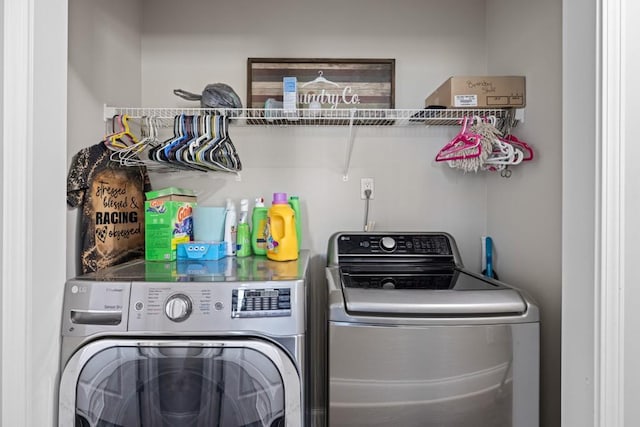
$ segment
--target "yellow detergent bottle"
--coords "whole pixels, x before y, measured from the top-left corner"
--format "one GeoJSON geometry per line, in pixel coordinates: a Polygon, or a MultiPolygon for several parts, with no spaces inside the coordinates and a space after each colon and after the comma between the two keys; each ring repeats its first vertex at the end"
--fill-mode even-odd
{"type": "Polygon", "coordinates": [[[274,193],[272,204],[268,211],[265,229],[265,235],[267,247],[267,258],[277,261],[283,261],[296,260],[298,257],[298,242],[296,230],[296,221],[294,211],[289,204],[286,193],[274,193]]]}

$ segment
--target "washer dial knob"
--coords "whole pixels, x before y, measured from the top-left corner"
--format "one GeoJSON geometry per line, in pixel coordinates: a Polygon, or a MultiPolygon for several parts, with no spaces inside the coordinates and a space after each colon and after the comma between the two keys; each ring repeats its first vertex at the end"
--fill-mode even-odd
{"type": "Polygon", "coordinates": [[[380,245],[382,249],[388,252],[389,252],[393,251],[396,247],[396,242],[394,238],[388,236],[384,236],[380,241],[380,245]]]}
{"type": "Polygon", "coordinates": [[[187,295],[181,294],[177,294],[170,296],[165,305],[165,313],[169,319],[175,322],[180,322],[186,320],[190,315],[192,311],[192,303],[190,299],[187,295]]]}

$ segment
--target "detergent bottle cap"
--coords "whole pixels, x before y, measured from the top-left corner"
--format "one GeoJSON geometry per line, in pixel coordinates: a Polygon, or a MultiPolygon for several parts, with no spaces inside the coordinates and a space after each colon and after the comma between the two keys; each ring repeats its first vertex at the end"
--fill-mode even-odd
{"type": "Polygon", "coordinates": [[[264,207],[264,199],[263,197],[259,197],[255,199],[255,207],[264,207]]]}
{"type": "Polygon", "coordinates": [[[273,196],[273,200],[272,204],[288,204],[287,195],[286,193],[274,193],[273,196]]]}

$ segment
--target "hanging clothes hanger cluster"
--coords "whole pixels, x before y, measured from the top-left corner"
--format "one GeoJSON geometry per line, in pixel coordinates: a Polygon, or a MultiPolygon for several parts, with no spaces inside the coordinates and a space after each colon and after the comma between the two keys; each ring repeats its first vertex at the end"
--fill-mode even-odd
{"type": "Polygon", "coordinates": [[[131,132],[128,120],[130,116],[126,115],[115,115],[111,122],[112,127],[111,132],[104,137],[102,142],[104,143],[106,147],[112,150],[123,150],[138,143],[137,137],[131,132]]]}
{"type": "MultiPolygon", "coordinates": [[[[229,120],[226,115],[214,114],[191,115],[181,114],[175,116],[173,120],[173,135],[169,138],[162,141],[159,137],[159,130],[164,122],[161,118],[150,116],[141,117],[141,138],[133,140],[128,143],[106,144],[113,152],[110,159],[126,166],[144,165],[149,167],[158,166],[158,169],[181,169],[185,170],[229,172],[237,173],[241,171],[242,166],[240,158],[228,132],[229,120]]],[[[118,118],[114,115],[113,122],[118,122],[118,118]]]]}
{"type": "Polygon", "coordinates": [[[461,129],[445,146],[440,149],[435,158],[436,162],[446,162],[450,167],[460,169],[465,172],[477,172],[481,170],[496,172],[507,178],[511,176],[511,167],[534,158],[534,151],[530,145],[514,136],[510,132],[505,136],[497,129],[495,117],[482,118],[474,115],[474,117],[463,117],[461,129]]]}

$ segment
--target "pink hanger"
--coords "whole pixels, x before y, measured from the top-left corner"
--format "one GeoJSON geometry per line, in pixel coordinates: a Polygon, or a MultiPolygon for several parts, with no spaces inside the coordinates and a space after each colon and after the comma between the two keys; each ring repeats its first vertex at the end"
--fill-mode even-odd
{"type": "Polygon", "coordinates": [[[519,139],[515,136],[511,134],[507,134],[503,139],[507,142],[521,149],[525,156],[522,161],[531,161],[534,157],[534,152],[531,146],[525,142],[519,139]]]}
{"type": "Polygon", "coordinates": [[[467,126],[469,119],[468,117],[463,117],[462,128],[459,133],[446,144],[437,154],[435,160],[439,162],[444,161],[459,160],[469,158],[477,157],[481,155],[481,136],[467,130],[467,126]]]}

